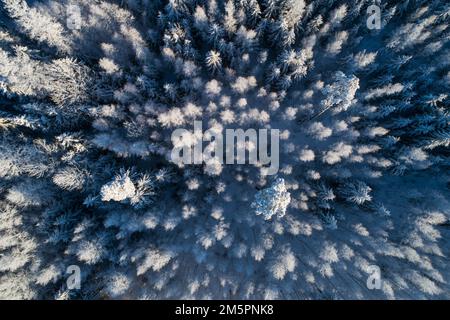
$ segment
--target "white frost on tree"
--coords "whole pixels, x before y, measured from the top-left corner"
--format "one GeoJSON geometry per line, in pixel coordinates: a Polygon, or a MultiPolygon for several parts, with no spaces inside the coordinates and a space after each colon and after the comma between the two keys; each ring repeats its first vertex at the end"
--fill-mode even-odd
{"type": "Polygon", "coordinates": [[[275,215],[280,218],[284,216],[287,208],[291,200],[290,193],[287,191],[284,180],[285,179],[279,178],[268,188],[264,189],[260,191],[255,195],[255,199],[251,206],[253,208],[254,208],[257,215],[262,215],[265,220],[269,220],[275,215]]]}
{"type": "Polygon", "coordinates": [[[208,52],[208,53],[205,60],[207,66],[212,70],[217,70],[221,68],[222,60],[219,52],[215,51],[216,50],[212,50],[208,52]]]}
{"type": "Polygon", "coordinates": [[[366,202],[370,202],[372,200],[372,196],[369,193],[373,190],[362,181],[356,181],[354,182],[349,182],[344,185],[340,190],[342,196],[348,201],[356,204],[361,205],[366,202]]]}
{"type": "Polygon", "coordinates": [[[356,92],[359,88],[359,80],[355,75],[347,76],[341,71],[337,71],[334,76],[335,81],[333,83],[326,86],[322,89],[322,93],[327,97],[322,101],[322,105],[326,110],[333,107],[336,114],[342,111],[346,111],[352,103],[355,97],[356,92]]]}
{"type": "Polygon", "coordinates": [[[101,197],[102,201],[115,201],[119,202],[124,200],[133,198],[135,196],[136,190],[135,186],[129,176],[128,172],[123,173],[123,174],[116,176],[114,180],[104,185],[101,189],[101,197]]]}
{"type": "Polygon", "coordinates": [[[70,52],[70,43],[69,38],[65,36],[63,26],[59,23],[51,16],[41,10],[34,8],[30,8],[25,0],[2,0],[5,8],[11,17],[15,18],[15,21],[20,27],[30,38],[56,47],[63,52],[70,52]]]}
{"type": "Polygon", "coordinates": [[[115,298],[119,296],[124,294],[128,289],[131,283],[131,281],[130,277],[125,274],[119,272],[115,272],[110,276],[106,279],[107,284],[105,290],[106,288],[106,292],[112,297],[115,298]]]}

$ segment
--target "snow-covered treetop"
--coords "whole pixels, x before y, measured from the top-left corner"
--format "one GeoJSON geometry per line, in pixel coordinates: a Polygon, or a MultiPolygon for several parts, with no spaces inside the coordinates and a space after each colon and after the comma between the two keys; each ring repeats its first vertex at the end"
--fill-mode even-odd
{"type": "Polygon", "coordinates": [[[337,113],[347,110],[352,103],[355,96],[356,92],[359,88],[359,80],[355,75],[347,76],[341,71],[337,71],[334,75],[334,82],[326,86],[322,89],[322,93],[327,97],[322,101],[322,105],[327,108],[333,107],[334,112],[337,113]]]}
{"type": "Polygon", "coordinates": [[[286,190],[285,182],[283,178],[278,178],[271,186],[258,192],[255,196],[255,199],[251,206],[254,208],[257,215],[262,215],[265,220],[269,220],[275,215],[279,218],[283,217],[286,213],[286,210],[291,200],[290,193],[286,190]]]}

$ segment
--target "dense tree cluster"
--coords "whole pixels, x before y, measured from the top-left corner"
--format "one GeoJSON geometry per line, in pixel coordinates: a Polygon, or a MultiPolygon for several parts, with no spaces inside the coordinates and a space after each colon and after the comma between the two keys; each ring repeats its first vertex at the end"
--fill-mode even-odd
{"type": "MultiPolygon", "coordinates": [[[[380,1],[381,29],[367,28],[368,8],[374,1],[361,0],[78,0],[0,0],[0,298],[34,299],[172,298],[233,299],[450,298],[450,228],[449,152],[450,140],[450,28],[450,5],[444,0],[380,1]],[[213,161],[202,164],[172,164],[173,131],[182,127],[193,132],[194,121],[202,121],[203,128],[222,134],[227,129],[280,129],[280,167],[277,175],[267,175],[266,163],[229,165],[213,161]],[[366,285],[369,265],[381,268],[382,288],[371,291],[366,285]],[[81,269],[81,289],[68,288],[66,269],[73,264],[81,269]],[[74,25],[67,7],[76,5],[79,10],[79,26],[74,25]]],[[[183,142],[192,147],[200,138],[194,134],[183,142]]],[[[248,151],[257,146],[245,142],[248,151]]]]}

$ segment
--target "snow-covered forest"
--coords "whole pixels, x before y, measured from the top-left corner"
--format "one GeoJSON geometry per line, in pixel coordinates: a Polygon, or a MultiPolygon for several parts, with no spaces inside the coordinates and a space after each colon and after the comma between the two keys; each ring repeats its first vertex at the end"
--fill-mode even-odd
{"type": "MultiPolygon", "coordinates": [[[[450,97],[450,3],[443,0],[43,0],[0,0],[0,299],[450,299],[450,97]],[[195,121],[202,121],[204,128],[220,134],[227,129],[279,129],[279,171],[268,176],[266,164],[223,164],[217,161],[186,165],[172,163],[170,156],[175,144],[171,132],[180,128],[191,130],[195,121]],[[80,268],[79,287],[70,287],[68,267],[80,268]],[[374,288],[367,284],[374,266],[379,270],[380,286],[374,288]]],[[[198,138],[194,133],[186,143],[193,145],[198,138]]],[[[247,151],[256,146],[246,142],[247,151]]]]}

